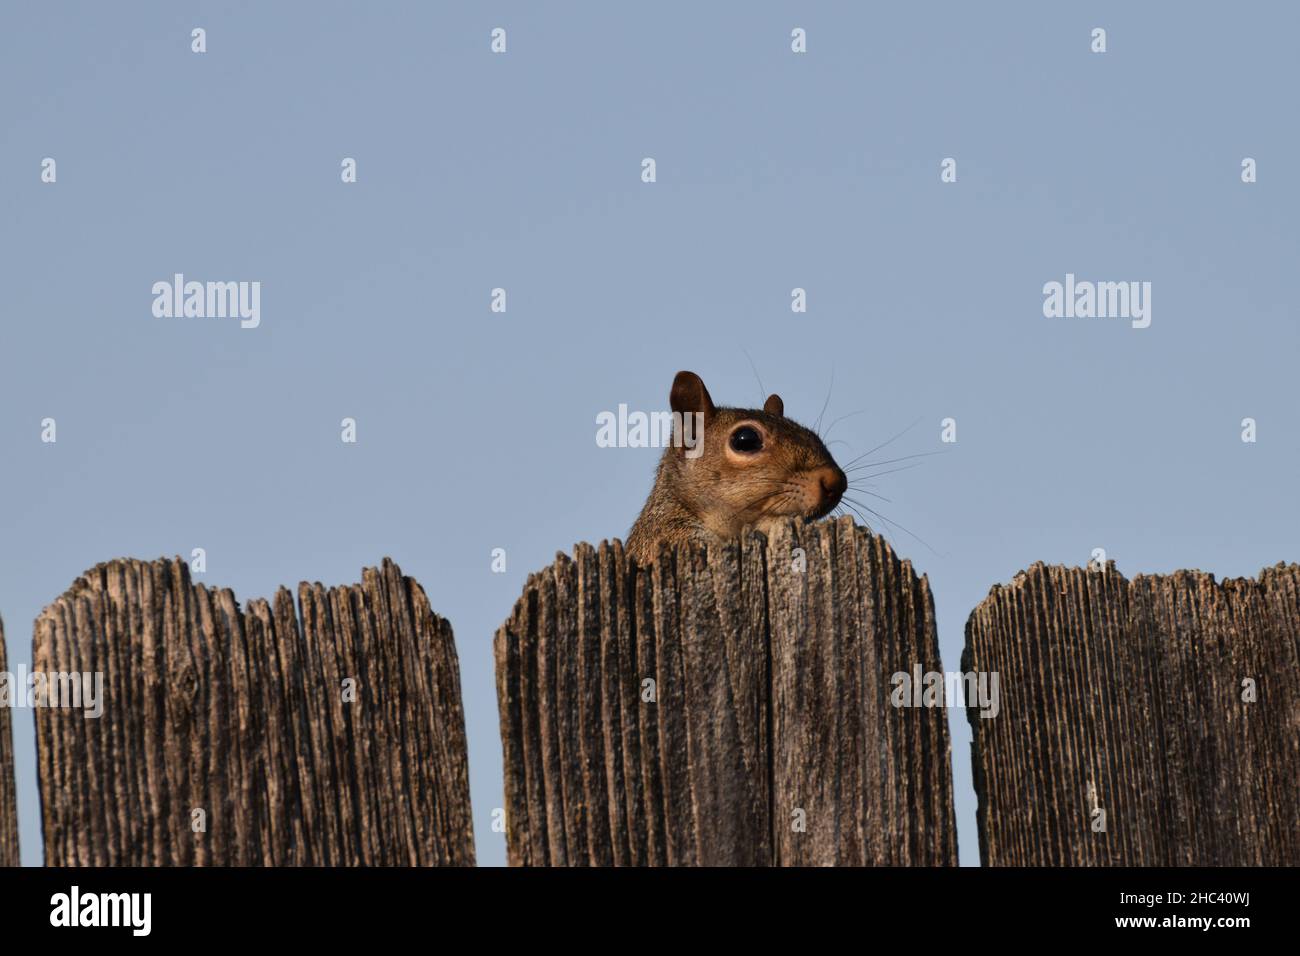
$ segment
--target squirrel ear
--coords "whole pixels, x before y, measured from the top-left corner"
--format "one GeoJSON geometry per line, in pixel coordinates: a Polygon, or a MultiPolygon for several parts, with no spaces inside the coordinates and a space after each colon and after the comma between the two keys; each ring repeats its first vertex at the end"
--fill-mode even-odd
{"type": "Polygon", "coordinates": [[[679,371],[675,377],[670,394],[670,404],[673,411],[681,414],[696,413],[712,414],[716,409],[700,376],[690,371],[679,371]]]}
{"type": "Polygon", "coordinates": [[[784,417],[784,409],[783,402],[780,396],[776,394],[772,394],[767,399],[763,407],[763,411],[768,414],[780,417],[784,417]]]}

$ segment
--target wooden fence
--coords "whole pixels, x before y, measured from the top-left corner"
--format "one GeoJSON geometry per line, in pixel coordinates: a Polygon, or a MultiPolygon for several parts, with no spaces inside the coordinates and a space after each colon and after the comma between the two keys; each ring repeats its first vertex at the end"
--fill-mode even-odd
{"type": "MultiPolygon", "coordinates": [[[[930,585],[880,539],[844,520],[781,528],[718,548],[663,550],[652,568],[637,568],[618,544],[582,545],[530,579],[494,644],[505,775],[506,837],[513,865],[954,865],[956,857],[947,709],[917,705],[919,676],[941,674],[930,585]]],[[[433,613],[421,587],[387,559],[350,588],[300,584],[297,609],[288,590],[240,608],[231,592],[195,585],[181,560],[100,564],[45,610],[35,624],[32,671],[47,675],[102,674],[102,717],[87,719],[84,707],[35,709],[45,857],[47,864],[152,865],[474,864],[458,662],[450,625],[433,613]]],[[[1115,570],[1035,566],[989,594],[969,617],[961,671],[982,677],[993,698],[969,705],[981,859],[985,865],[1297,865],[1300,857],[1300,564],[1265,569],[1256,580],[1218,581],[1197,571],[1126,579],[1115,570]]],[[[18,864],[10,710],[0,706],[0,865],[18,864]]],[[[0,674],[7,671],[0,623],[0,674]]]]}
{"type": "Polygon", "coordinates": [[[474,855],[459,671],[451,627],[432,612],[422,589],[389,561],[363,572],[363,584],[329,589],[304,583],[298,587],[299,617],[289,592],[281,587],[272,602],[253,600],[241,611],[232,592],[193,584],[185,561],[117,560],[94,568],[42,613],[34,626],[33,671],[103,674],[103,715],[89,720],[82,710],[38,708],[36,722],[46,864],[54,865],[389,865],[474,864],[474,855]]]}
{"type": "Polygon", "coordinates": [[[1187,571],[1125,580],[1110,564],[1103,571],[1034,566],[1008,586],[995,587],[969,618],[963,669],[999,673],[1002,697],[997,717],[983,718],[970,709],[981,860],[986,865],[1295,865],[1300,863],[1300,565],[1266,568],[1257,579],[1216,581],[1209,574],[1187,571]]]}
{"type": "MultiPolygon", "coordinates": [[[[19,854],[16,793],[14,771],[10,706],[0,705],[0,867],[19,866],[19,854]]],[[[3,622],[0,618],[0,674],[8,674],[3,622]]],[[[12,684],[8,689],[9,695],[16,695],[23,691],[12,684]]]]}
{"type": "Polygon", "coordinates": [[[512,614],[495,636],[497,682],[505,763],[508,858],[515,865],[785,865],[956,864],[947,713],[941,708],[892,707],[890,674],[940,669],[930,586],[882,540],[844,520],[809,526],[785,526],[765,544],[759,535],[721,548],[664,550],[650,570],[637,569],[618,544],[585,545],[530,579],[512,614]]]}

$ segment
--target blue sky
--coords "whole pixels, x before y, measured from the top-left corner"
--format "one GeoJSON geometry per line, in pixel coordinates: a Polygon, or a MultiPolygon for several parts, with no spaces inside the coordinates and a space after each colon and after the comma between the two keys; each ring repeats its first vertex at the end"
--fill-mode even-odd
{"type": "MultiPolygon", "coordinates": [[[[1295,8],[1289,5],[968,4],[224,3],[13,3],[0,12],[0,247],[6,307],[0,331],[0,601],[12,664],[28,659],[31,620],[85,569],[112,557],[208,553],[207,579],[247,600],[304,578],[342,584],[390,554],[454,624],[462,667],[479,860],[501,864],[505,847],[489,825],[502,785],[490,639],[532,572],[575,543],[625,535],[649,490],[656,451],[597,447],[595,417],[607,409],[663,409],[676,370],[697,370],[719,403],[758,400],[750,359],[793,418],[812,421],[829,395],[837,453],[850,459],[920,420],[894,447],[903,455],[939,450],[940,421],[956,419],[958,443],[918,468],[881,478],[882,511],[934,548],[896,531],[894,545],[932,579],[945,666],[957,668],[966,616],[990,588],[1037,560],[1082,565],[1101,546],[1126,575],[1191,567],[1235,577],[1296,556],[1300,429],[1296,397],[1296,237],[1295,8]],[[150,287],[179,271],[198,279],[260,281],[262,324],[154,318],[150,287]],[[1066,277],[1152,283],[1152,324],[1044,317],[1042,286],[1066,277]],[[509,52],[492,55],[489,32],[505,26],[509,52]],[[58,444],[39,442],[43,418],[58,420],[58,444]],[[357,444],[339,442],[343,417],[358,420],[357,444]],[[807,29],[808,53],[790,52],[791,28],[807,29]],[[340,182],[342,158],[358,160],[358,183],[340,182]],[[1092,28],[1107,29],[1107,53],[1089,51],[1092,28]],[[1241,182],[1242,158],[1258,160],[1258,182],[1241,182]],[[207,53],[190,52],[192,28],[207,30],[207,53]],[[42,158],[57,160],[57,183],[40,182],[42,158]],[[495,547],[507,549],[508,573],[490,573],[495,547]],[[790,312],[794,287],[807,289],[808,312],[790,312]],[[1244,417],[1257,419],[1258,441],[1239,440],[1244,417]],[[957,182],[939,181],[944,158],[957,159],[957,182]],[[640,181],[645,156],[657,160],[657,183],[640,181]],[[507,312],[488,310],[496,287],[507,289],[507,312]]],[[[23,861],[41,861],[31,713],[15,712],[23,861]]],[[[978,862],[965,715],[951,712],[962,862],[978,862]]]]}

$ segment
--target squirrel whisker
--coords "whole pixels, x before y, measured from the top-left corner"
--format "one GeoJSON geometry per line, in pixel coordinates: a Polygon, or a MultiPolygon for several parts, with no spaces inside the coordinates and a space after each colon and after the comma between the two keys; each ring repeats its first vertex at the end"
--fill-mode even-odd
{"type": "Polygon", "coordinates": [[[882,448],[886,447],[893,442],[904,435],[918,424],[923,418],[918,416],[909,426],[886,441],[869,450],[848,463],[845,467],[852,466],[882,448]]]}

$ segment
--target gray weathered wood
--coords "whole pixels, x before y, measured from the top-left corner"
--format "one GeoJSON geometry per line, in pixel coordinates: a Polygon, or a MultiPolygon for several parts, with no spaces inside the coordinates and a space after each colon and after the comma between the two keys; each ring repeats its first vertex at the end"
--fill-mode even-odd
{"type": "Polygon", "coordinates": [[[815,526],[792,526],[772,537],[767,576],[771,629],[774,789],[773,810],[778,862],[793,865],[956,865],[956,849],[947,712],[943,707],[894,707],[891,701],[894,674],[942,673],[929,579],[916,576],[909,561],[899,561],[886,541],[843,520],[815,526]],[[805,552],[809,573],[791,573],[789,563],[796,547],[805,552]],[[797,807],[807,815],[807,832],[792,829],[792,815],[797,807]]]}
{"type": "Polygon", "coordinates": [[[985,865],[1294,865],[1300,858],[1300,565],[1277,566],[1252,579],[1224,580],[1194,570],[1127,580],[1110,564],[1104,569],[1047,567],[1040,563],[993,590],[969,617],[963,668],[1000,674],[1000,714],[992,718],[971,717],[981,856],[985,865]],[[1243,699],[1247,679],[1257,688],[1254,703],[1243,699]]]}
{"type": "MultiPolygon", "coordinates": [[[[0,705],[0,867],[18,866],[20,862],[18,840],[16,791],[14,770],[11,715],[9,706],[0,705]]],[[[8,674],[3,622],[0,618],[0,674],[8,674]]],[[[27,689],[7,681],[12,704],[17,702],[19,694],[25,695],[27,689]]]]}
{"type": "Polygon", "coordinates": [[[114,560],[89,571],[37,618],[33,642],[34,670],[104,673],[104,716],[89,720],[78,710],[39,708],[36,717],[46,863],[53,865],[473,865],[474,855],[459,671],[451,627],[432,612],[422,588],[389,560],[363,571],[361,585],[330,588],[302,583],[298,589],[300,616],[287,589],[240,609],[232,592],[192,583],[185,561],[114,560]],[[204,810],[207,831],[193,832],[194,810],[204,810]],[[350,679],[356,694],[345,702],[344,681],[350,679]]]}
{"type": "Polygon", "coordinates": [[[940,670],[929,584],[881,540],[846,520],[778,529],[769,543],[759,534],[716,548],[663,548],[654,566],[638,569],[619,544],[582,545],[530,579],[512,614],[496,634],[497,681],[505,762],[507,840],[511,865],[771,865],[956,864],[949,740],[944,710],[896,708],[889,703],[890,675],[921,665],[940,670]],[[806,569],[796,570],[797,547],[806,551],[806,569]]]}

